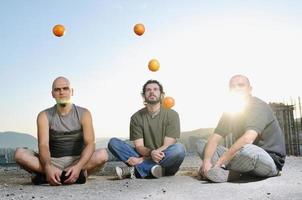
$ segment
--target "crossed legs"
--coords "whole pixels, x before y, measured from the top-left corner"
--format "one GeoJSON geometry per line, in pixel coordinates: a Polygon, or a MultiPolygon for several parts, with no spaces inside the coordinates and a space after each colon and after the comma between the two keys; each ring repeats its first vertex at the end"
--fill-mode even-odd
{"type": "MultiPolygon", "coordinates": [[[[249,173],[259,177],[270,177],[278,175],[278,170],[273,160],[267,152],[261,148],[255,145],[251,144],[246,144],[248,145],[243,146],[240,150],[235,156],[228,164],[226,168],[233,171],[241,173],[249,173]]],[[[207,141],[201,139],[196,142],[197,148],[197,152],[203,161],[204,155],[204,151],[207,141]]],[[[212,164],[214,165],[222,154],[227,150],[224,146],[218,145],[216,150],[212,158],[212,164]]]]}
{"type": "MultiPolygon", "coordinates": [[[[44,170],[40,162],[38,154],[30,150],[23,148],[18,148],[15,153],[14,157],[16,162],[23,168],[27,171],[31,173],[36,173],[45,174],[44,170]]],[[[92,173],[95,169],[97,169],[101,167],[107,162],[108,158],[108,154],[106,150],[104,149],[97,149],[93,154],[87,164],[84,166],[82,170],[87,171],[88,175],[92,173]]],[[[54,167],[61,171],[61,173],[64,169],[56,165],[54,165],[54,167]]],[[[75,160],[70,164],[72,164],[77,161],[75,160]]]]}

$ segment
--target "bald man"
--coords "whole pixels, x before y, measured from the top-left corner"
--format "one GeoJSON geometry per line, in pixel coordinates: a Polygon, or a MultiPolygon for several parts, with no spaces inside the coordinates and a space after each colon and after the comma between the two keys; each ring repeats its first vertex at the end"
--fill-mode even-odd
{"type": "Polygon", "coordinates": [[[87,109],[77,106],[70,101],[73,94],[73,90],[68,79],[64,77],[58,77],[53,81],[52,88],[52,96],[57,104],[39,113],[37,119],[38,142],[39,154],[27,149],[18,148],[15,153],[15,159],[18,164],[26,170],[32,173],[32,182],[37,185],[47,183],[51,185],[55,185],[79,183],[80,184],[85,183],[88,175],[95,169],[102,166],[108,160],[108,155],[106,149],[101,149],[95,150],[95,139],[91,114],[87,109]]]}
{"type": "Polygon", "coordinates": [[[285,149],[284,136],[277,120],[273,112],[268,104],[256,97],[252,96],[252,88],[249,80],[246,76],[240,75],[234,75],[229,82],[229,88],[231,93],[235,95],[238,99],[242,101],[244,106],[240,112],[234,113],[230,113],[224,112],[214,132],[208,139],[208,141],[202,140],[198,140],[197,145],[197,151],[203,161],[200,168],[199,173],[204,177],[213,182],[223,182],[230,181],[232,177],[230,172],[237,172],[237,175],[244,174],[260,177],[270,177],[279,175],[285,161],[286,152],[285,149]],[[228,149],[220,145],[219,142],[230,133],[235,140],[234,144],[228,149]]]}

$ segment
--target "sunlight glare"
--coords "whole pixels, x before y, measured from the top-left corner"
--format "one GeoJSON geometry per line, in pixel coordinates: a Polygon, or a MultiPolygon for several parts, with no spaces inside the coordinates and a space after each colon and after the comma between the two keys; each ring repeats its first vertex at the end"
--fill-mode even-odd
{"type": "Polygon", "coordinates": [[[227,95],[225,103],[225,112],[230,113],[228,114],[234,115],[243,112],[245,108],[247,103],[246,99],[242,93],[236,92],[232,92],[227,95]]]}

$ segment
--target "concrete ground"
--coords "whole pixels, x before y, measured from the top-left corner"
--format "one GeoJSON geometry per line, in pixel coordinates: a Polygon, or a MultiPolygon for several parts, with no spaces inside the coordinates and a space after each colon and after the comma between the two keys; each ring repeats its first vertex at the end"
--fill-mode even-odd
{"type": "Polygon", "coordinates": [[[187,156],[179,171],[176,176],[157,179],[116,180],[112,174],[114,166],[121,163],[108,163],[104,170],[96,175],[90,176],[87,183],[83,185],[75,185],[54,187],[47,185],[35,186],[31,184],[29,174],[24,171],[17,168],[0,168],[0,200],[8,199],[41,199],[46,200],[51,199],[62,199],[66,200],[73,199],[104,199],[108,200],[129,199],[133,200],[140,199],[168,199],[177,200],[204,199],[208,200],[215,199],[221,199],[225,200],[234,199],[246,200],[257,199],[271,199],[276,200],[282,199],[286,200],[295,199],[302,199],[302,157],[288,157],[281,176],[261,180],[254,178],[243,179],[232,183],[209,183],[205,181],[197,180],[195,172],[199,166],[200,160],[195,156],[187,156]]]}

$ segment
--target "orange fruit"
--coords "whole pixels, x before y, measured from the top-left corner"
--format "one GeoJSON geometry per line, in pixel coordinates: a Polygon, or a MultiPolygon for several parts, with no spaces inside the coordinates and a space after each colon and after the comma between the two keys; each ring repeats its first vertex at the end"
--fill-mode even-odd
{"type": "Polygon", "coordinates": [[[159,71],[160,66],[159,62],[155,59],[153,59],[149,61],[148,66],[149,70],[153,72],[157,71],[158,69],[159,71]]]}
{"type": "Polygon", "coordinates": [[[53,34],[58,37],[60,37],[64,35],[65,31],[65,27],[63,25],[57,24],[59,25],[55,25],[53,28],[53,34]]]}
{"type": "Polygon", "coordinates": [[[164,98],[162,103],[163,107],[168,109],[172,108],[175,104],[175,100],[171,97],[168,96],[164,98]]]}
{"type": "Polygon", "coordinates": [[[143,24],[139,23],[140,24],[136,24],[134,27],[134,32],[139,36],[143,35],[145,31],[145,28],[143,24]]]}

